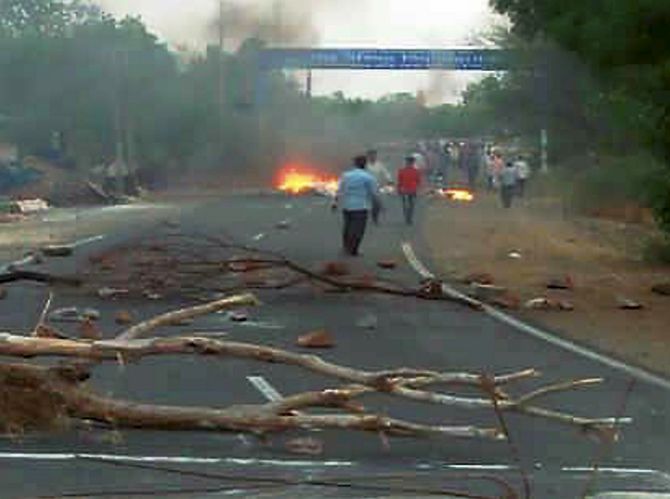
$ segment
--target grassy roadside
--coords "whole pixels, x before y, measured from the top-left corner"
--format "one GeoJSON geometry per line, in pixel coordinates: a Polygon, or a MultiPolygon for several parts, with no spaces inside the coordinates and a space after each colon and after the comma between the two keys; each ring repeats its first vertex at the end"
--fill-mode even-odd
{"type": "Polygon", "coordinates": [[[486,273],[492,276],[496,285],[504,287],[523,304],[530,299],[544,297],[566,300],[574,304],[574,311],[551,311],[520,308],[514,313],[575,339],[670,376],[670,297],[657,295],[650,290],[654,284],[670,281],[670,267],[645,263],[642,258],[645,242],[655,234],[652,226],[578,217],[565,218],[559,204],[548,200],[533,199],[507,210],[501,209],[496,196],[480,194],[474,204],[456,205],[439,200],[433,201],[428,208],[424,236],[439,273],[449,280],[461,280],[471,273],[486,273]],[[573,290],[548,290],[547,281],[568,276],[574,283],[573,290]],[[643,310],[623,310],[618,307],[623,298],[644,304],[643,310]],[[512,252],[520,253],[521,258],[510,258],[512,252]]]}

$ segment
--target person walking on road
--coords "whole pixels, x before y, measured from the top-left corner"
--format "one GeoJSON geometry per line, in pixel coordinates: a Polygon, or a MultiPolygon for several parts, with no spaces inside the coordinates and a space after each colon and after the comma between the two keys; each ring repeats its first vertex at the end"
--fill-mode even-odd
{"type": "Polygon", "coordinates": [[[504,161],[502,155],[499,151],[494,151],[490,157],[489,161],[487,165],[487,190],[490,192],[494,191],[499,185],[500,176],[504,168],[504,161]]]}
{"type": "Polygon", "coordinates": [[[408,156],[405,161],[405,166],[398,171],[397,181],[398,193],[401,197],[404,217],[407,225],[413,225],[418,190],[421,183],[421,175],[416,165],[416,160],[414,156],[408,156]]]}
{"type": "Polygon", "coordinates": [[[374,206],[380,206],[378,185],[374,176],[366,170],[367,160],[366,156],[357,156],[354,160],[354,167],[344,173],[340,180],[336,197],[332,209],[336,211],[339,205],[342,209],[343,215],[343,231],[342,235],[343,251],[349,256],[358,256],[360,246],[364,236],[370,211],[374,206]]]}
{"type": "Polygon", "coordinates": [[[378,158],[378,151],[372,149],[367,152],[367,171],[374,176],[379,187],[386,187],[392,185],[392,177],[386,166],[378,158]]]}
{"type": "Polygon", "coordinates": [[[466,173],[470,190],[475,190],[478,177],[479,177],[480,165],[480,159],[479,148],[474,142],[467,142],[465,148],[465,173],[466,173]]]}
{"type": "Polygon", "coordinates": [[[500,190],[502,202],[504,208],[511,208],[513,199],[517,191],[517,170],[512,162],[507,162],[500,175],[500,190]]]}
{"type": "Polygon", "coordinates": [[[520,198],[524,198],[525,194],[527,181],[530,176],[530,167],[528,163],[520,154],[514,164],[517,174],[517,193],[520,198]]]}

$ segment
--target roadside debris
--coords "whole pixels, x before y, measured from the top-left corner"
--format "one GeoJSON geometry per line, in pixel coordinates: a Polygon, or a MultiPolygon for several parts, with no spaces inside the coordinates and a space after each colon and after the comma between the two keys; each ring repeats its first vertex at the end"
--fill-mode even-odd
{"type": "Polygon", "coordinates": [[[234,257],[228,264],[228,268],[231,272],[238,273],[252,272],[258,270],[262,269],[266,266],[258,262],[242,257],[234,257]]]}
{"type": "Polygon", "coordinates": [[[48,245],[41,248],[41,252],[44,256],[51,257],[66,257],[71,256],[74,252],[73,246],[69,245],[48,245]]]}
{"type": "Polygon", "coordinates": [[[0,224],[8,224],[20,222],[25,220],[26,218],[25,216],[20,214],[16,214],[0,213],[0,224]]]}
{"type": "Polygon", "coordinates": [[[148,299],[154,301],[162,299],[164,297],[160,294],[149,290],[144,290],[142,293],[143,296],[148,299]]]}
{"type": "Polygon", "coordinates": [[[234,322],[239,323],[245,322],[249,320],[249,315],[247,311],[241,310],[235,310],[237,311],[232,311],[228,313],[228,317],[230,321],[234,322]]]}
{"type": "Polygon", "coordinates": [[[291,221],[289,220],[282,220],[275,225],[275,228],[282,230],[286,230],[291,228],[291,221]]]}
{"type": "Polygon", "coordinates": [[[392,270],[397,268],[398,267],[398,263],[394,260],[390,259],[383,259],[385,260],[380,260],[377,264],[379,268],[387,270],[392,270]]]}
{"type": "Polygon", "coordinates": [[[477,299],[484,301],[489,301],[499,297],[503,295],[508,291],[507,288],[490,284],[486,284],[472,283],[469,289],[469,295],[477,299]]]}
{"type": "Polygon", "coordinates": [[[67,339],[67,337],[52,327],[44,324],[39,324],[34,331],[34,337],[38,338],[53,339],[67,339]]]}
{"type": "Polygon", "coordinates": [[[25,280],[56,285],[75,286],[79,286],[83,283],[78,277],[60,276],[40,272],[21,270],[12,265],[0,270],[0,283],[7,283],[25,280]]]}
{"type": "Polygon", "coordinates": [[[463,283],[468,285],[473,284],[488,285],[492,285],[496,283],[493,277],[490,273],[482,272],[475,272],[465,276],[462,280],[463,283]]]}
{"type": "MultiPolygon", "coordinates": [[[[323,430],[360,431],[379,435],[387,448],[390,436],[425,438],[430,437],[467,438],[502,442],[506,433],[493,426],[448,426],[402,419],[384,414],[364,404],[362,398],[374,394],[450,407],[450,412],[456,409],[515,413],[587,430],[595,428],[610,428],[630,422],[630,418],[589,418],[536,405],[547,395],[602,384],[602,378],[589,378],[532,387],[530,392],[503,395],[503,387],[537,377],[535,369],[484,377],[476,372],[441,372],[393,365],[381,371],[364,370],[335,363],[320,357],[261,344],[220,340],[212,337],[190,336],[150,337],[149,333],[176,321],[259,304],[254,295],[232,296],[201,305],[175,310],[150,318],[119,333],[113,340],[98,341],[98,330],[81,331],[85,339],[66,338],[50,328],[38,328],[38,335],[0,333],[0,355],[21,358],[22,362],[0,363],[0,386],[6,406],[0,413],[0,432],[11,433],[68,426],[71,422],[96,422],[96,428],[223,432],[250,433],[266,439],[281,432],[323,430]],[[328,388],[314,389],[254,405],[219,407],[187,407],[118,400],[98,393],[85,383],[97,366],[105,362],[124,363],[130,359],[138,363],[145,357],[177,354],[225,361],[231,358],[271,365],[284,365],[330,379],[328,388]],[[62,357],[61,364],[29,363],[25,358],[62,357]],[[38,424],[33,416],[36,411],[45,415],[38,424]],[[499,399],[491,400],[491,393],[502,395],[499,399]],[[311,412],[326,407],[328,411],[311,412]]],[[[323,453],[323,443],[311,437],[294,439],[283,444],[288,451],[308,455],[323,453]]],[[[335,346],[329,332],[320,330],[298,338],[299,345],[322,348],[335,346]]],[[[83,323],[82,329],[94,326],[83,323]]]]}
{"type": "Polygon", "coordinates": [[[651,289],[652,292],[659,295],[666,296],[670,296],[670,282],[666,282],[668,283],[661,283],[654,285],[651,289]]]}
{"type": "Polygon", "coordinates": [[[100,298],[105,299],[114,299],[120,297],[127,296],[129,293],[129,289],[119,288],[104,287],[97,290],[97,294],[100,298]]]}
{"type": "Polygon", "coordinates": [[[3,300],[7,298],[8,294],[8,292],[6,288],[2,286],[0,286],[0,300],[3,300]]]}
{"type": "Polygon", "coordinates": [[[85,340],[98,341],[102,339],[103,337],[101,330],[98,327],[96,323],[89,319],[86,319],[80,323],[78,330],[81,338],[85,340]]]}
{"type": "Polygon", "coordinates": [[[619,297],[617,300],[618,308],[624,310],[640,310],[644,308],[644,305],[636,301],[623,297],[619,297]]]}
{"type": "Polygon", "coordinates": [[[547,282],[546,286],[548,289],[563,290],[574,290],[574,281],[570,275],[560,277],[552,278],[547,282]]]}
{"type": "Polygon", "coordinates": [[[24,215],[28,215],[38,213],[49,210],[49,205],[44,199],[38,198],[33,199],[28,199],[18,200],[13,203],[16,205],[17,212],[24,215]]]}
{"type": "Polygon", "coordinates": [[[87,320],[96,321],[100,319],[100,314],[97,310],[90,308],[80,309],[76,307],[67,307],[54,310],[54,311],[49,314],[49,320],[53,322],[83,322],[87,320]]]}
{"type": "Polygon", "coordinates": [[[422,282],[420,292],[426,296],[432,298],[436,298],[444,296],[443,287],[443,283],[441,280],[432,278],[434,279],[426,279],[422,282]]]}
{"type": "Polygon", "coordinates": [[[534,310],[557,311],[574,311],[574,306],[571,302],[564,300],[560,300],[544,297],[539,297],[527,301],[524,305],[525,308],[534,310]]]}
{"type": "Polygon", "coordinates": [[[336,277],[347,276],[352,272],[346,263],[337,261],[325,262],[322,269],[322,275],[336,277]]]}
{"type": "Polygon", "coordinates": [[[125,310],[121,310],[116,313],[114,318],[115,322],[119,325],[128,325],[134,322],[132,314],[129,311],[125,310]]]}
{"type": "Polygon", "coordinates": [[[323,348],[323,349],[335,347],[335,342],[332,336],[326,330],[320,330],[311,332],[301,336],[297,339],[297,345],[304,348],[323,348]]]}
{"type": "Polygon", "coordinates": [[[521,298],[517,295],[508,291],[498,296],[494,297],[491,301],[493,305],[506,309],[515,310],[521,308],[521,298]]]}
{"type": "Polygon", "coordinates": [[[359,328],[369,330],[375,330],[378,328],[379,322],[378,318],[375,314],[369,313],[360,318],[356,323],[356,326],[359,328]]]}
{"type": "Polygon", "coordinates": [[[193,324],[193,319],[187,318],[185,319],[177,319],[167,324],[168,325],[174,327],[185,327],[189,326],[193,324]]]}
{"type": "Polygon", "coordinates": [[[289,440],[285,443],[286,450],[293,454],[302,455],[317,456],[322,454],[324,450],[324,445],[323,441],[310,437],[305,438],[297,438],[289,440]]]}
{"type": "Polygon", "coordinates": [[[508,257],[512,259],[522,259],[523,257],[522,253],[519,251],[515,250],[508,253],[508,257]]]}

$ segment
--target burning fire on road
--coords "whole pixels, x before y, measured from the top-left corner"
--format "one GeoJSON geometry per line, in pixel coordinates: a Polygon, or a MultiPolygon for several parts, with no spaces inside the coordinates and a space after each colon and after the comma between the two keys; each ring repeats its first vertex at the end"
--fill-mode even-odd
{"type": "Polygon", "coordinates": [[[452,201],[463,202],[469,203],[474,201],[475,197],[473,193],[470,190],[461,188],[445,188],[443,189],[438,189],[437,194],[441,197],[447,198],[452,201]]]}
{"type": "Polygon", "coordinates": [[[293,164],[289,164],[280,169],[276,176],[275,187],[279,190],[288,194],[295,195],[308,194],[313,193],[333,196],[337,193],[338,181],[337,177],[331,174],[317,171],[312,168],[293,164]]]}

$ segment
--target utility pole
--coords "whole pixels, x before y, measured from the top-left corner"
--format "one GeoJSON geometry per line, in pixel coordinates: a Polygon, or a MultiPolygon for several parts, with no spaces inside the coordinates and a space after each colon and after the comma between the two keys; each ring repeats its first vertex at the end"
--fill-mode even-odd
{"type": "Polygon", "coordinates": [[[312,69],[310,68],[307,73],[306,84],[306,95],[308,99],[311,99],[312,95],[313,81],[313,76],[312,69]]]}
{"type": "Polygon", "coordinates": [[[121,99],[121,89],[120,66],[119,61],[120,53],[117,49],[113,53],[112,66],[114,73],[114,95],[113,99],[114,117],[115,149],[115,163],[120,164],[124,159],[124,142],[123,125],[121,99]]]}
{"type": "Polygon", "coordinates": [[[225,103],[226,99],[225,72],[225,49],[224,51],[225,39],[224,21],[225,13],[225,5],[224,0],[219,0],[219,11],[218,34],[219,38],[218,69],[218,95],[219,117],[219,131],[220,151],[223,158],[223,153],[225,129],[225,103]]]}

